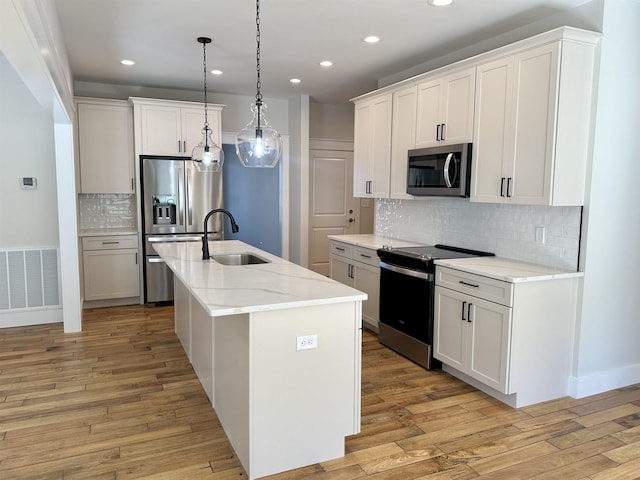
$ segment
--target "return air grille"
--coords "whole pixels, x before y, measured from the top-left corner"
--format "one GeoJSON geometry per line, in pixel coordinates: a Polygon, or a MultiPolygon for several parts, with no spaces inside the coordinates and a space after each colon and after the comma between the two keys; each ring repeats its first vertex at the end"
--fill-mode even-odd
{"type": "Polygon", "coordinates": [[[47,307],[60,305],[58,257],[58,250],[54,248],[43,248],[41,249],[9,250],[0,250],[0,311],[47,307]]]}

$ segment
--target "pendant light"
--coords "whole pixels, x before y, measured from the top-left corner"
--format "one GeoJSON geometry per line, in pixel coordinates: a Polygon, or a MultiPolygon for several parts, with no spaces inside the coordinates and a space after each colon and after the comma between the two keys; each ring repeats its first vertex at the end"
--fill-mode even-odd
{"type": "Polygon", "coordinates": [[[257,90],[255,103],[252,104],[253,119],[238,134],[236,140],[236,152],[243,166],[255,168],[274,168],[282,156],[282,141],[279,133],[269,125],[265,118],[264,114],[267,108],[262,100],[260,74],[260,1],[256,0],[256,39],[257,45],[256,58],[257,81],[256,86],[257,90]]]}
{"type": "Polygon", "coordinates": [[[203,137],[199,144],[192,150],[192,161],[197,171],[202,172],[219,172],[222,167],[224,159],[224,154],[221,148],[212,140],[211,135],[212,131],[208,123],[207,85],[206,49],[206,45],[212,42],[211,38],[205,37],[198,37],[197,41],[203,45],[203,66],[204,100],[204,107],[205,119],[202,131],[203,137]]]}

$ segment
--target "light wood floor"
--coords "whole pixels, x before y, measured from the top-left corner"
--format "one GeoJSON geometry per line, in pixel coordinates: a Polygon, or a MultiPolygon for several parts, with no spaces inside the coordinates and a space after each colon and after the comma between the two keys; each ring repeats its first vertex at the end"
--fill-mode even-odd
{"type": "MultiPolygon", "coordinates": [[[[0,329],[0,479],[186,479],[235,480],[247,479],[173,331],[172,309],[136,306],[85,311],[83,333],[63,335],[61,325],[0,329]]],[[[362,401],[362,433],[346,439],[346,457],[269,477],[273,480],[426,479],[640,479],[640,384],[579,400],[564,399],[515,410],[441,372],[428,372],[378,344],[375,336],[365,332],[363,344],[362,401]]]]}

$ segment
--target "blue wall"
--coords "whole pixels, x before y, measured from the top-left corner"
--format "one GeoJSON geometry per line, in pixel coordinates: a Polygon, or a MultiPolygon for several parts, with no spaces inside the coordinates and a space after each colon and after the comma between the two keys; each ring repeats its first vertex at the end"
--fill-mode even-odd
{"type": "Polygon", "coordinates": [[[281,257],[282,235],[280,216],[280,162],[276,168],[246,168],[242,166],[235,152],[235,145],[224,144],[223,187],[223,207],[231,212],[239,226],[239,232],[234,234],[231,230],[228,220],[225,220],[225,239],[236,239],[281,257]]]}

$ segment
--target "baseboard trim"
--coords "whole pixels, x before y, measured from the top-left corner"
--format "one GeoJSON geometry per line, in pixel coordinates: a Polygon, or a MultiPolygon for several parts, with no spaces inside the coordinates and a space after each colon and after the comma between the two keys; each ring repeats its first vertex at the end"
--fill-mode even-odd
{"type": "Polygon", "coordinates": [[[137,297],[130,297],[114,299],[96,300],[90,301],[84,300],[81,308],[86,309],[100,308],[133,305],[137,305],[140,304],[140,298],[136,296],[137,297]]]}
{"type": "Polygon", "coordinates": [[[569,395],[575,398],[582,398],[638,383],[640,383],[640,362],[639,364],[631,365],[594,373],[589,375],[579,377],[571,376],[569,379],[569,395]]]}
{"type": "Polygon", "coordinates": [[[59,323],[63,323],[63,311],[62,307],[55,307],[57,308],[45,309],[40,309],[36,310],[32,309],[27,309],[20,311],[16,311],[2,312],[0,315],[0,328],[20,327],[44,324],[59,323]]]}

